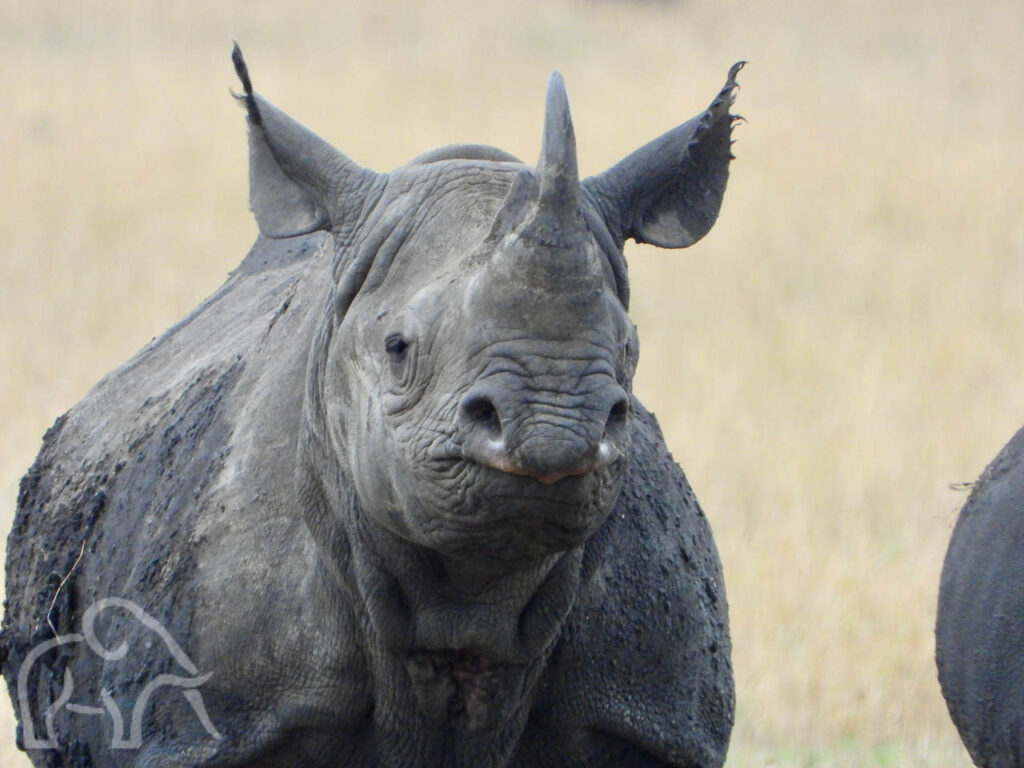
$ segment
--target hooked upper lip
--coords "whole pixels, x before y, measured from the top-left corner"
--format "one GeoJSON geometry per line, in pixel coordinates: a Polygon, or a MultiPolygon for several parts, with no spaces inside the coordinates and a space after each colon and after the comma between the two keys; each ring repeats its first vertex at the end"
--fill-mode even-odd
{"type": "Polygon", "coordinates": [[[618,444],[627,434],[629,406],[628,393],[609,372],[594,372],[587,368],[575,379],[565,372],[558,378],[547,372],[537,381],[517,372],[494,372],[480,378],[459,398],[455,437],[462,457],[476,464],[511,475],[526,477],[548,486],[570,477],[585,475],[607,467],[623,456],[618,444]]]}
{"type": "Polygon", "coordinates": [[[621,458],[622,454],[614,443],[606,437],[600,440],[596,446],[583,448],[570,442],[560,451],[560,441],[552,440],[548,449],[541,454],[509,450],[503,438],[491,438],[471,440],[462,446],[462,456],[467,460],[509,474],[531,478],[545,485],[552,485],[567,477],[579,476],[605,468],[621,458]]]}

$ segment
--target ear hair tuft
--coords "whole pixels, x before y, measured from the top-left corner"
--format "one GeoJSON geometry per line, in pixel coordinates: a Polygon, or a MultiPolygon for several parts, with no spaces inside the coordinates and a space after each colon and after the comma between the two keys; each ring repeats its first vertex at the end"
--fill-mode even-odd
{"type": "Polygon", "coordinates": [[[245,105],[250,122],[257,126],[262,126],[262,117],[253,94],[253,89],[247,66],[242,53],[238,44],[234,42],[232,53],[232,59],[235,69],[244,89],[244,94],[231,94],[245,105]]]}

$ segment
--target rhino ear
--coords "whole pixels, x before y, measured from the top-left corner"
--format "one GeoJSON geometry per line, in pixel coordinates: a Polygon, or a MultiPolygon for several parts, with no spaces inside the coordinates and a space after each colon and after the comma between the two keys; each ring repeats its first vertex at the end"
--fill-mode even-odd
{"type": "Polygon", "coordinates": [[[233,63],[244,90],[243,94],[236,96],[246,108],[249,128],[250,182],[250,205],[262,235],[273,238],[291,237],[321,229],[339,230],[358,216],[368,193],[382,175],[361,167],[323,140],[254,93],[246,64],[237,43],[232,52],[233,63]]]}
{"type": "Polygon", "coordinates": [[[668,248],[682,248],[692,245],[707,233],[717,219],[728,176],[728,165],[731,158],[731,127],[738,118],[729,113],[737,86],[735,78],[745,62],[739,62],[730,69],[727,82],[706,111],[642,147],[606,171],[582,181],[583,189],[602,214],[610,231],[620,246],[628,238],[668,248]]]}

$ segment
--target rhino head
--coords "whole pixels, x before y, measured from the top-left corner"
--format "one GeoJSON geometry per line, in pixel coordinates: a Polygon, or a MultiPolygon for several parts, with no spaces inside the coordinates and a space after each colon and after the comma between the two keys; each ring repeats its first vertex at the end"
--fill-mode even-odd
{"type": "Polygon", "coordinates": [[[452,146],[431,152],[388,174],[362,168],[254,93],[241,54],[234,52],[249,123],[251,206],[263,236],[279,239],[325,229],[334,236],[334,285],[311,353],[307,383],[300,495],[313,531],[343,561],[352,527],[369,528],[451,560],[507,572],[581,546],[607,518],[626,472],[630,450],[631,386],[638,350],[636,331],[627,314],[628,285],[622,247],[626,238],[672,248],[687,247],[705,235],[717,217],[727,178],[734,116],[729,114],[739,64],[709,109],[633,153],[605,172],[580,181],[571,119],[563,79],[554,73],[548,84],[542,148],[536,168],[489,146],[452,146]]]}

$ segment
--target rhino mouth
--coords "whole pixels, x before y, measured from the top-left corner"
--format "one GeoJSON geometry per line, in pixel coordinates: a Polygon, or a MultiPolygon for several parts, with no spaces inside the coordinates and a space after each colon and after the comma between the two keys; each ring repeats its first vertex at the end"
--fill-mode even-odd
{"type": "Polygon", "coordinates": [[[553,483],[545,483],[536,478],[507,472],[467,460],[460,456],[432,461],[425,482],[412,482],[416,497],[409,501],[422,543],[445,554],[513,563],[537,559],[578,547],[604,522],[612,508],[624,475],[625,461],[618,460],[598,470],[563,477],[553,483]]]}
{"type": "Polygon", "coordinates": [[[507,445],[502,438],[471,441],[463,445],[462,455],[467,461],[505,473],[532,479],[544,485],[553,485],[567,478],[589,474],[609,466],[621,458],[621,453],[612,440],[603,439],[590,450],[568,461],[550,461],[539,463],[521,459],[507,445]]]}

